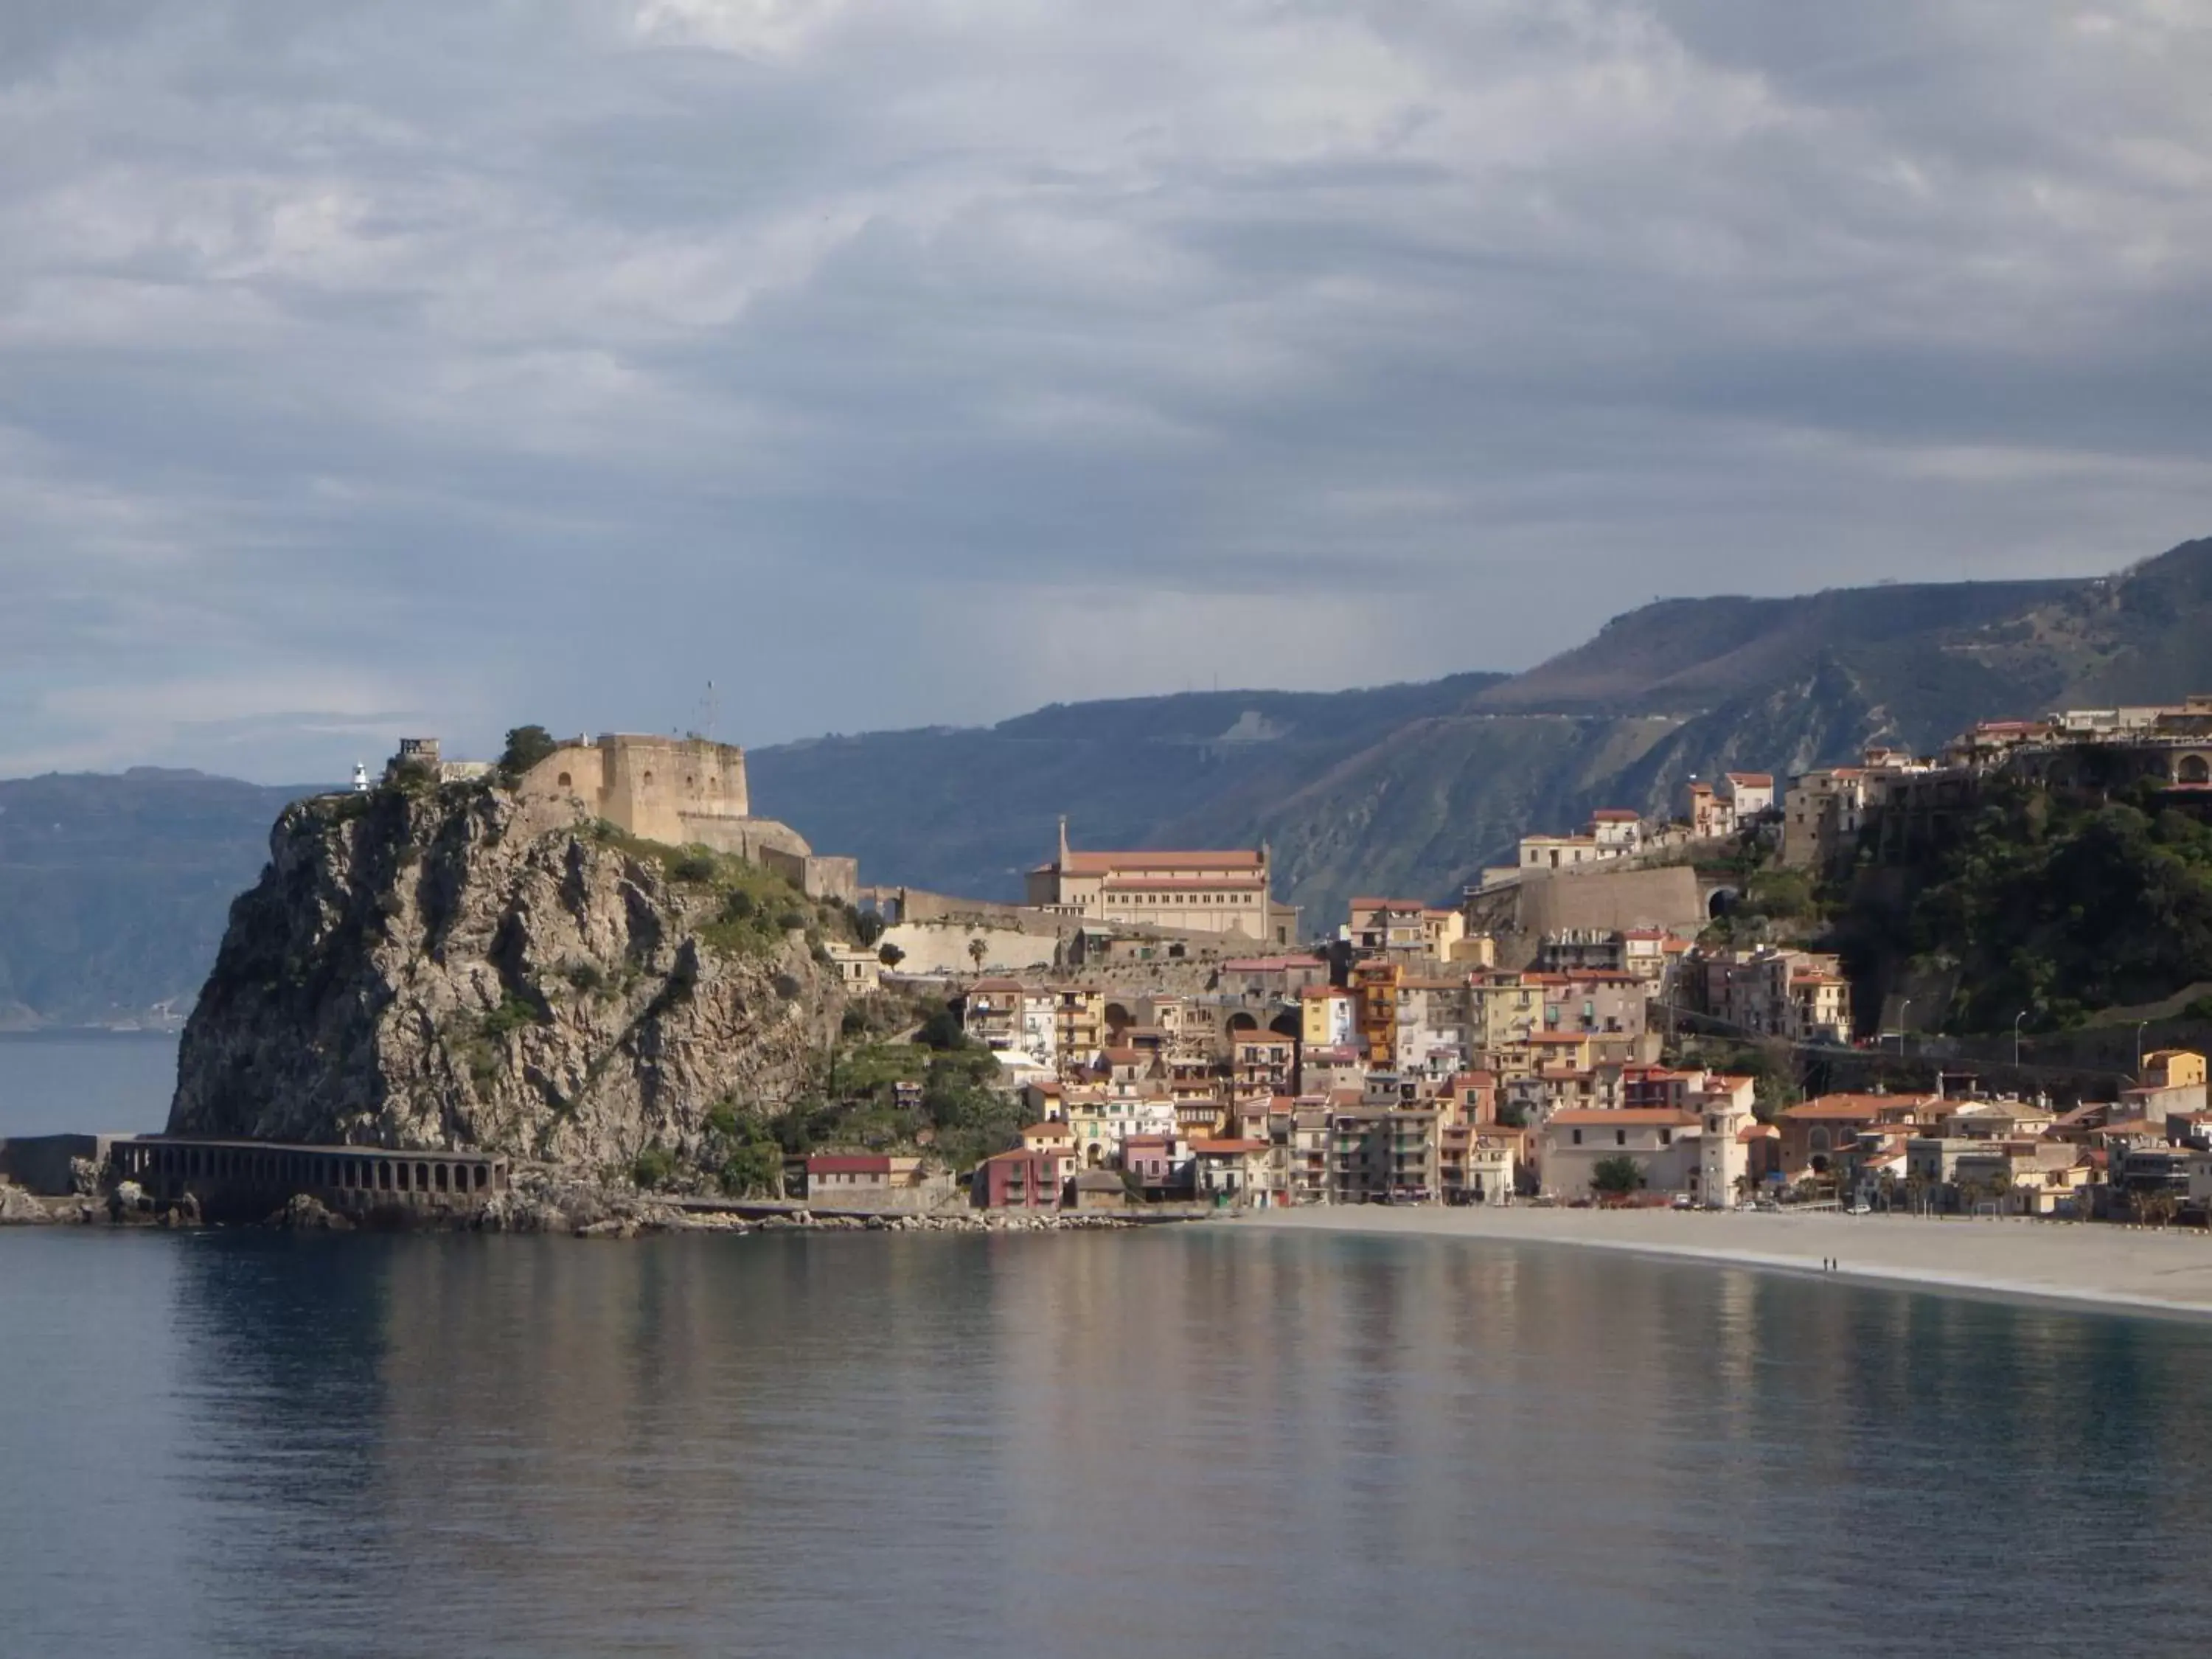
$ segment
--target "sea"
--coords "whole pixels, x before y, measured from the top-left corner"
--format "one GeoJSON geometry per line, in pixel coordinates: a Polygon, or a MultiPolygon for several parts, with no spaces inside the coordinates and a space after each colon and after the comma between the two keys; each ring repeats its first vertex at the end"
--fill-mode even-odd
{"type": "MultiPolygon", "coordinates": [[[[0,1654],[144,1650],[185,1655],[1791,1655],[2177,1653],[2201,1648],[2212,1529],[2212,1328],[1539,1245],[1292,1234],[1217,1223],[1120,1234],[672,1237],[621,1242],[527,1237],[0,1231],[0,1654]]],[[[139,1060],[92,1059],[64,1101],[105,1099],[139,1060]]]]}

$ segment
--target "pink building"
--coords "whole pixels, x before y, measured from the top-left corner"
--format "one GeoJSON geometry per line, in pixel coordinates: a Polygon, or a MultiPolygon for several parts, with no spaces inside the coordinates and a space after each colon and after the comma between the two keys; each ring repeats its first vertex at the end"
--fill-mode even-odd
{"type": "Polygon", "coordinates": [[[975,1170],[971,1185],[971,1198],[978,1206],[988,1209],[1047,1209],[1059,1206],[1062,1188],[1058,1176],[1063,1162],[1059,1154],[1039,1150],[1015,1149],[985,1160],[975,1170]]]}

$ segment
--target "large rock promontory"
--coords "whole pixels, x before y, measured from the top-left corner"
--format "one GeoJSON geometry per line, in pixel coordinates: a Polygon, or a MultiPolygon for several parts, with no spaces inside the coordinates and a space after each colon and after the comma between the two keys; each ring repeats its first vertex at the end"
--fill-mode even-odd
{"type": "Polygon", "coordinates": [[[286,810],[272,830],[270,861],[257,886],[235,902],[220,955],[183,1038],[170,1133],[397,1147],[486,1149],[597,1175],[657,1146],[684,1160],[706,1150],[707,1114],[720,1102],[765,1109],[803,1091],[842,1010],[842,996],[818,946],[837,916],[766,871],[729,857],[641,842],[573,814],[568,823],[492,784],[405,787],[307,800],[286,810]]]}

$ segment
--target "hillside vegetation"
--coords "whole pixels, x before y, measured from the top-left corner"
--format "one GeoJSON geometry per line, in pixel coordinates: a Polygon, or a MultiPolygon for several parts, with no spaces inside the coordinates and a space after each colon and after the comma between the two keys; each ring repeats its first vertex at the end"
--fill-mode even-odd
{"type": "Polygon", "coordinates": [[[2011,788],[1991,797],[1960,842],[1915,872],[1904,907],[1861,908],[1847,919],[1861,957],[1881,952],[1956,966],[1959,988],[1944,1023],[1959,1031],[2002,1031],[2024,1012],[2028,1030],[2063,1030],[2104,1009],[2155,1002],[2212,977],[2212,827],[2148,798],[2124,800],[2069,799],[2040,789],[2011,788]]]}

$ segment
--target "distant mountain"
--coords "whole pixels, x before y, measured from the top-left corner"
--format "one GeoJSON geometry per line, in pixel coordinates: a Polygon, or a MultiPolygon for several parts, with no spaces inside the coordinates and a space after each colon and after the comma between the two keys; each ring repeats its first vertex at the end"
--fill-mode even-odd
{"type": "MultiPolygon", "coordinates": [[[[1850,758],[1870,741],[1930,750],[1975,719],[2212,691],[2212,540],[2192,542],[2107,579],[1838,589],[1796,599],[1668,599],[1617,617],[1589,642],[1516,677],[1483,673],[1334,693],[1231,691],[1052,706],[987,728],[884,732],[756,749],[750,757],[754,800],[827,850],[859,855],[865,879],[986,897],[1018,898],[1021,871],[1049,855],[1062,813],[1079,847],[1273,844],[1282,887],[1318,928],[1334,925],[1355,888],[1443,902],[1530,830],[1571,830],[1598,805],[1668,811],[1690,778],[1729,769],[1788,771],[1850,758]]],[[[277,809],[301,793],[185,774],[139,771],[116,777],[51,777],[0,783],[0,1024],[106,1022],[193,994],[213,957],[230,896],[255,879],[277,809]]]]}
{"type": "Polygon", "coordinates": [[[118,775],[58,775],[0,782],[0,1029],[44,1024],[112,1024],[143,1018],[162,1004],[187,1012],[220,942],[229,903],[265,864],[270,826],[283,806],[307,791],[252,785],[191,772],[139,769],[118,775]]]}
{"type": "Polygon", "coordinates": [[[1434,683],[1322,695],[1231,692],[1054,707],[988,728],[884,732],[756,750],[750,757],[755,799],[825,848],[859,854],[866,879],[1005,899],[1019,896],[1019,871],[1048,855],[1061,812],[1079,847],[1273,843],[1286,896],[1306,906],[1310,925],[1333,924],[1354,888],[1441,901],[1509,852],[1525,830],[1571,830],[1601,805],[1668,811],[1690,778],[1728,769],[1789,770],[1850,758],[1871,741],[1931,750],[1973,720],[2075,704],[2174,698],[2212,685],[2212,540],[2191,543],[2110,579],[1843,588],[1796,599],[1665,600],[1614,619],[1590,641],[1518,676],[1468,674],[1434,683]]]}

